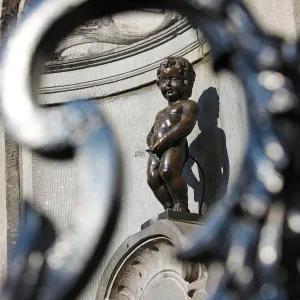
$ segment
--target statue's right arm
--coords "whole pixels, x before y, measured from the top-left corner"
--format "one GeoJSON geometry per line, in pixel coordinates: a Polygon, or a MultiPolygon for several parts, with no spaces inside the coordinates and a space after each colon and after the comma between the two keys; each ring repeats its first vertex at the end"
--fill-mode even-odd
{"type": "MultiPolygon", "coordinates": [[[[153,125],[148,135],[146,141],[149,148],[151,143],[153,133],[154,131],[154,125],[153,125]]],[[[157,119],[160,115],[162,111],[162,110],[160,111],[156,114],[155,121],[157,120],[157,119]]]]}
{"type": "Polygon", "coordinates": [[[198,111],[198,107],[196,102],[191,100],[185,100],[181,105],[182,110],[181,113],[181,120],[167,132],[163,136],[163,137],[156,141],[154,147],[156,152],[159,149],[160,152],[164,152],[176,141],[188,136],[192,131],[196,123],[197,119],[198,111]]]}
{"type": "Polygon", "coordinates": [[[153,125],[148,135],[147,136],[146,142],[147,142],[148,147],[150,147],[150,143],[151,143],[152,136],[154,129],[154,125],[153,125]]]}

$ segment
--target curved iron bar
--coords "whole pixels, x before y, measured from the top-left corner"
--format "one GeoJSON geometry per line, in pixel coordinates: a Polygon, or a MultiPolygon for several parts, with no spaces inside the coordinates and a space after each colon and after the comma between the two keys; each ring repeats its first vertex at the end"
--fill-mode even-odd
{"type": "Polygon", "coordinates": [[[7,282],[2,294],[2,299],[73,299],[87,282],[103,255],[116,224],[116,220],[119,207],[119,197],[121,186],[121,170],[118,149],[112,133],[98,109],[86,102],[74,102],[67,105],[57,112],[48,113],[36,104],[36,87],[45,53],[53,47],[57,32],[56,22],[74,8],[75,1],[45,1],[37,5],[35,9],[23,22],[10,38],[2,55],[2,71],[0,83],[3,116],[7,130],[17,142],[46,156],[60,158],[71,158],[75,153],[78,158],[82,191],[81,199],[73,214],[70,228],[57,237],[51,239],[45,249],[46,241],[45,218],[42,218],[27,205],[24,211],[25,228],[17,243],[17,250],[12,261],[12,267],[9,271],[7,282]]]}
{"type": "MultiPolygon", "coordinates": [[[[257,25],[249,12],[240,0],[152,0],[106,1],[86,0],[45,0],[36,5],[35,9],[23,22],[8,42],[4,53],[0,89],[6,127],[17,142],[48,156],[70,156],[75,147],[84,159],[91,159],[83,165],[92,167],[83,174],[91,180],[86,183],[87,191],[91,193],[86,199],[94,200],[85,204],[86,214],[80,213],[91,221],[81,228],[75,221],[76,230],[61,237],[60,242],[55,241],[50,254],[45,256],[45,263],[35,287],[27,290],[28,299],[58,299],[76,295],[75,284],[83,278],[82,273],[87,274],[85,266],[95,250],[105,248],[107,240],[88,251],[82,251],[82,243],[88,247],[103,234],[110,235],[109,224],[114,205],[110,202],[118,164],[111,152],[113,141],[96,113],[80,108],[66,107],[67,112],[56,115],[48,115],[34,103],[37,80],[42,63],[54,48],[57,42],[71,30],[87,20],[118,11],[143,7],[170,8],[184,12],[193,24],[201,29],[210,44],[215,70],[226,69],[237,75],[245,88],[250,118],[250,138],[240,176],[234,189],[207,216],[208,227],[196,233],[189,249],[180,254],[182,258],[206,261],[219,261],[215,274],[215,290],[210,299],[239,299],[243,297],[257,299],[294,299],[299,295],[297,262],[299,257],[299,226],[300,211],[298,198],[299,174],[297,149],[300,132],[298,117],[300,88],[296,85],[299,78],[299,43],[288,44],[278,38],[265,34],[257,25]],[[101,160],[111,176],[104,176],[98,168],[92,164],[101,160]],[[99,199],[105,203],[103,211],[98,205],[99,199]],[[97,133],[100,141],[106,141],[97,147],[97,133]],[[103,189],[97,185],[96,179],[103,183],[103,189]],[[111,159],[104,162],[102,153],[111,159]],[[79,136],[80,146],[76,145],[79,136]]],[[[30,244],[24,243],[24,253],[28,254],[28,265],[31,261],[30,244]]],[[[40,249],[38,231],[34,231],[37,240],[33,247],[40,249]]],[[[11,283],[16,283],[16,278],[12,276],[11,283]]],[[[30,223],[26,229],[30,232],[30,223]]],[[[13,294],[9,299],[17,298],[13,294]]],[[[22,284],[19,277],[17,284],[22,284]]]]}
{"type": "Polygon", "coordinates": [[[230,195],[220,201],[218,205],[207,217],[207,228],[196,233],[191,242],[191,247],[181,254],[182,258],[203,261],[217,261],[217,268],[212,268],[215,280],[214,284],[215,288],[211,295],[210,299],[288,299],[299,299],[299,262],[299,221],[300,213],[297,198],[299,191],[297,182],[299,178],[297,143],[299,136],[299,88],[296,82],[300,79],[299,72],[298,42],[289,44],[277,38],[262,32],[242,2],[237,0],[221,1],[224,5],[218,10],[210,10],[202,20],[193,19],[195,24],[204,25],[205,33],[212,47],[215,70],[226,69],[234,73],[241,81],[246,93],[250,120],[250,136],[245,158],[237,184],[230,195]],[[207,35],[210,26],[214,26],[214,35],[207,35]]]}

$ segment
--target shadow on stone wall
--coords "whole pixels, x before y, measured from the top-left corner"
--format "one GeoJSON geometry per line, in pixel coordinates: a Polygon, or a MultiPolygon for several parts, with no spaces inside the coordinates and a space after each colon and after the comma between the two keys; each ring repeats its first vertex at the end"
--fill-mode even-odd
{"type": "Polygon", "coordinates": [[[208,207],[210,206],[226,193],[229,176],[229,162],[226,144],[226,139],[224,131],[218,127],[219,109],[219,97],[215,88],[210,87],[202,93],[198,101],[199,113],[197,123],[201,132],[193,142],[191,143],[189,148],[190,154],[195,160],[195,161],[190,157],[183,171],[183,176],[189,186],[193,188],[194,192],[194,200],[199,203],[199,212],[201,209],[201,213],[205,213],[208,207]],[[195,171],[195,165],[198,170],[199,177],[197,178],[192,169],[192,166],[195,171]],[[198,165],[199,163],[204,173],[204,180],[203,178],[201,170],[198,165]]]}

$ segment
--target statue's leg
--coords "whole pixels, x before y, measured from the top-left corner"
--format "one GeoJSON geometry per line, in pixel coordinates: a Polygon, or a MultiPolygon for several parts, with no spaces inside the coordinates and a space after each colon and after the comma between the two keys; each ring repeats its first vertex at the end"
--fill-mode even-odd
{"type": "Polygon", "coordinates": [[[173,201],[170,193],[167,186],[164,181],[161,177],[159,171],[160,160],[154,155],[150,155],[148,162],[147,173],[147,181],[149,186],[152,190],[155,196],[163,206],[165,209],[172,208],[173,208],[173,201]]]}
{"type": "Polygon", "coordinates": [[[173,199],[174,205],[173,209],[179,211],[188,211],[188,197],[187,193],[188,189],[185,180],[181,177],[182,170],[186,161],[186,149],[182,147],[172,147],[164,153],[161,159],[160,167],[159,171],[161,176],[167,185],[173,199]]]}

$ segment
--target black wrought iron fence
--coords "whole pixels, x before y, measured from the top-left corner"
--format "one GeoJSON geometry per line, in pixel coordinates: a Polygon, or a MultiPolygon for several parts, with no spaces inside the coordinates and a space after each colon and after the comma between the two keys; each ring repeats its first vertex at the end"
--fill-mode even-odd
{"type": "Polygon", "coordinates": [[[212,272],[215,288],[209,299],[299,299],[300,210],[298,197],[300,190],[299,146],[300,136],[299,118],[300,106],[299,42],[286,42],[261,30],[241,0],[141,0],[137,1],[45,0],[36,3],[34,8],[11,35],[2,54],[0,89],[2,108],[6,129],[16,142],[44,155],[63,159],[78,155],[81,163],[81,181],[86,194],[78,208],[74,213],[74,220],[69,230],[58,236],[54,232],[50,221],[36,212],[27,203],[22,217],[20,234],[2,294],[2,299],[73,299],[90,278],[106,248],[116,223],[120,190],[120,161],[117,147],[112,134],[100,112],[88,103],[74,102],[65,106],[57,115],[47,114],[36,102],[36,89],[43,62],[63,36],[85,21],[118,11],[136,8],[164,8],[182,11],[195,27],[199,27],[209,42],[215,71],[226,69],[236,75],[240,80],[246,93],[249,114],[250,134],[247,150],[238,180],[231,194],[220,200],[218,204],[207,216],[207,226],[195,234],[190,248],[179,254],[182,259],[191,259],[203,262],[214,262],[212,272]],[[76,214],[80,210],[80,218],[76,214]]]}

